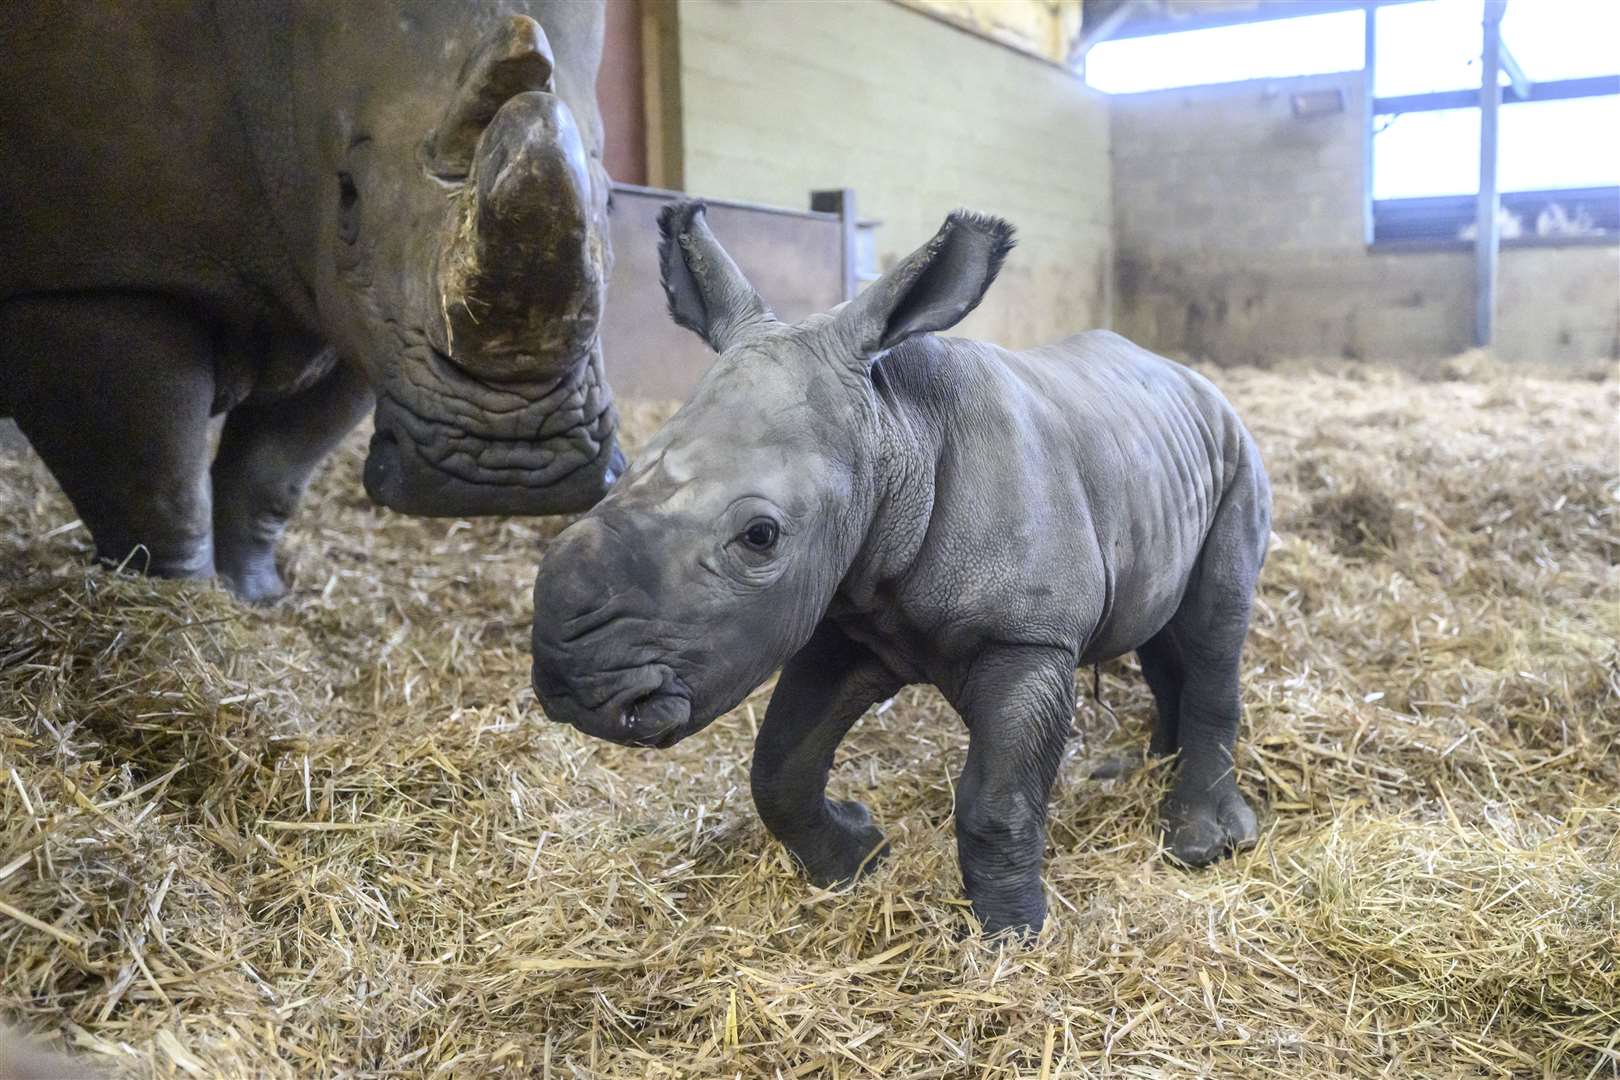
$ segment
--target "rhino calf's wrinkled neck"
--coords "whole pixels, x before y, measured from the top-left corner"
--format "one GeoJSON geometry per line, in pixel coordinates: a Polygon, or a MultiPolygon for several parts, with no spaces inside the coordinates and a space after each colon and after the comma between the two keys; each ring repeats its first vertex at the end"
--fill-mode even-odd
{"type": "Polygon", "coordinates": [[[664,748],[698,731],[783,668],[755,748],[751,790],[766,825],[819,884],[852,879],[886,849],[865,808],[825,797],[836,745],[866,708],[912,682],[937,685],[971,729],[968,759],[957,788],[956,826],[965,890],[986,930],[1039,928],[1047,909],[1040,879],[1047,799],[1073,715],[1075,668],[1135,650],[1159,708],[1153,751],[1181,754],[1176,782],[1163,808],[1169,854],[1195,866],[1255,840],[1255,818],[1236,786],[1230,762],[1238,724],[1238,659],[1269,531],[1269,486],[1252,440],[1220,393],[1204,378],[1102,331],[1021,353],[939,336],[977,306],[1013,244],[1010,225],[964,211],[854,301],[791,326],[778,322],[707,227],[700,203],[666,209],[660,255],[671,317],[702,336],[720,356],[696,390],[602,503],[556,538],[535,585],[534,686],[549,716],[607,740],[664,748]]]}

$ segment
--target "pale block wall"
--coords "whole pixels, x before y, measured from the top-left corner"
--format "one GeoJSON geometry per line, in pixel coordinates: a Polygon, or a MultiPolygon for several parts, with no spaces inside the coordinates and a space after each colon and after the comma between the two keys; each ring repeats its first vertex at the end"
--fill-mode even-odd
{"type": "Polygon", "coordinates": [[[958,205],[1005,216],[1019,228],[1020,242],[980,310],[962,324],[962,333],[1021,347],[1108,323],[1112,218],[1107,101],[1060,69],[886,0],[681,0],[678,11],[685,187],[690,193],[804,207],[811,189],[853,187],[862,215],[882,219],[876,240],[882,269],[934,234],[945,214],[958,205]]]}
{"type": "MultiPolygon", "coordinates": [[[[1112,128],[1118,276],[1115,318],[1118,329],[1153,349],[1229,363],[1256,362],[1301,355],[1419,360],[1455,354],[1472,344],[1473,262],[1471,251],[1369,251],[1364,243],[1360,72],[1126,95],[1113,98],[1112,128]],[[1336,87],[1345,95],[1345,112],[1308,120],[1293,116],[1290,93],[1336,87]]],[[[1504,248],[1500,265],[1497,355],[1509,361],[1579,363],[1620,356],[1620,246],[1504,248]]]]}

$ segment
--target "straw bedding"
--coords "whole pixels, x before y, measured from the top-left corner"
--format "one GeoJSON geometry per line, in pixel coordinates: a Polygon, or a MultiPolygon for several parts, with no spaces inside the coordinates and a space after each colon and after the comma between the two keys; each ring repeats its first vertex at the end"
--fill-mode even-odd
{"type": "MultiPolygon", "coordinates": [[[[1103,667],[1099,703],[1087,672],[1050,829],[1051,926],[1027,949],[967,939],[951,830],[952,783],[966,747],[961,725],[933,691],[912,688],[861,722],[845,746],[833,788],[868,802],[894,843],[894,858],[852,891],[821,893],[799,878],[757,822],[747,795],[748,745],[770,687],[700,736],[662,754],[598,743],[541,720],[526,685],[529,584],[554,521],[412,521],[369,506],[357,485],[361,435],[320,476],[284,547],[295,596],[271,610],[244,609],[216,589],[85,569],[86,535],[38,462],[14,453],[0,464],[0,1013],[98,1068],[130,1076],[952,1077],[1057,1076],[1620,1076],[1620,498],[1615,473],[1617,382],[1473,374],[1429,383],[1377,367],[1216,372],[1259,439],[1276,485],[1276,531],[1246,656],[1245,724],[1237,766],[1265,827],[1259,848],[1201,873],[1165,864],[1153,822],[1167,773],[1158,763],[1103,780],[1092,772],[1145,746],[1151,701],[1129,658],[1103,667]]],[[[630,414],[631,436],[643,437],[667,409],[630,414]]]]}

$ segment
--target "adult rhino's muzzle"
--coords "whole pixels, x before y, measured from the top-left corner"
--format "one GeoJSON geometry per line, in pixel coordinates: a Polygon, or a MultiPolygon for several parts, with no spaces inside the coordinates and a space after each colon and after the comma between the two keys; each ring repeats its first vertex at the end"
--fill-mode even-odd
{"type": "Polygon", "coordinates": [[[462,68],[455,95],[422,148],[427,172],[454,187],[432,280],[433,311],[421,331],[401,329],[399,374],[380,387],[374,437],[364,476],[373,499],[401,512],[432,516],[562,513],[586,509],[600,499],[625,466],[616,442],[617,418],[602,371],[600,319],[611,254],[604,232],[607,177],[589,156],[570,108],[554,91],[552,49],[537,21],[512,15],[488,35],[462,68]]]}
{"type": "Polygon", "coordinates": [[[616,438],[617,416],[601,371],[599,348],[581,369],[552,384],[491,386],[470,381],[450,360],[422,341],[405,346],[414,372],[408,382],[379,388],[373,435],[364,468],[365,487],[372,500],[397,511],[422,516],[469,516],[487,514],[551,514],[583,511],[596,503],[627,467],[616,438]]]}
{"type": "Polygon", "coordinates": [[[543,561],[536,580],[532,679],[536,695],[549,718],[596,737],[628,745],[667,748],[704,725],[693,723],[691,692],[658,647],[648,642],[650,622],[640,611],[647,603],[644,569],[598,521],[588,517],[561,533],[543,561]]]}

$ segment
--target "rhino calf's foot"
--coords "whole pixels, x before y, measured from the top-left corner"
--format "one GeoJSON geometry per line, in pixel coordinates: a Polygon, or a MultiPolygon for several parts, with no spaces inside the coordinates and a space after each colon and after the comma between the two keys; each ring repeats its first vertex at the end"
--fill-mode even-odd
{"type": "Polygon", "coordinates": [[[874,825],[869,810],[857,801],[827,800],[826,817],[817,827],[786,846],[812,882],[823,889],[848,884],[872,872],[891,851],[882,832],[874,825]]]}
{"type": "Polygon", "coordinates": [[[1258,840],[1258,828],[1255,815],[1229,776],[1224,782],[1200,791],[1188,791],[1189,784],[1181,784],[1166,798],[1162,812],[1167,853],[1176,861],[1191,867],[1201,867],[1210,864],[1230,852],[1252,847],[1258,840]]]}

